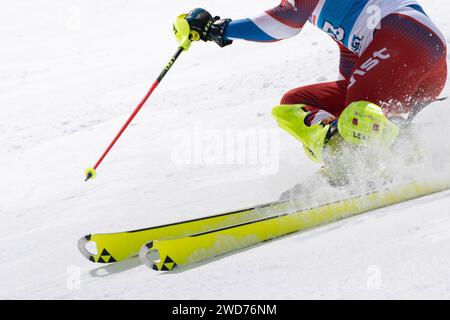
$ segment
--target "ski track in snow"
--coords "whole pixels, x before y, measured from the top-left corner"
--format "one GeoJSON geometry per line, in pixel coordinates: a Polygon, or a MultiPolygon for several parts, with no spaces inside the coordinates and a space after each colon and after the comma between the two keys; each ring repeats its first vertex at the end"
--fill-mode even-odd
{"type": "MultiPolygon", "coordinates": [[[[251,16],[274,5],[274,1],[249,0],[234,7],[223,1],[163,1],[81,0],[75,5],[69,1],[11,1],[0,13],[0,38],[4,40],[0,56],[0,177],[0,233],[0,298],[151,299],[206,299],[391,298],[450,298],[450,191],[366,214],[293,235],[250,249],[166,274],[156,273],[141,265],[138,259],[106,266],[92,264],[79,254],[76,245],[79,238],[87,233],[128,230],[202,216],[271,201],[318,168],[307,160],[298,143],[281,131],[279,135],[279,170],[273,175],[262,175],[257,165],[175,165],[172,160],[174,132],[181,129],[191,133],[196,124],[207,129],[238,130],[277,129],[270,111],[286,90],[305,84],[336,79],[338,58],[336,45],[324,34],[308,25],[298,37],[275,44],[236,43],[222,50],[213,44],[195,43],[190,51],[182,56],[100,168],[98,179],[83,183],[83,170],[95,161],[144,94],[176,48],[170,21],[179,13],[203,5],[214,13],[235,18],[251,16]]],[[[442,7],[450,6],[443,0],[421,2],[449,40],[450,25],[442,7]]],[[[435,104],[421,114],[418,121],[428,122],[448,116],[449,102],[435,104]]],[[[449,134],[447,120],[440,123],[449,134]]],[[[447,87],[442,96],[450,95],[447,87]]]]}

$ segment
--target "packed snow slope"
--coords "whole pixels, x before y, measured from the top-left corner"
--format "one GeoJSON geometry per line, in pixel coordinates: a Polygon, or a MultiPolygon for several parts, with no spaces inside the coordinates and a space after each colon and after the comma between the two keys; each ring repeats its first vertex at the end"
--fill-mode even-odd
{"type": "MultiPolygon", "coordinates": [[[[197,6],[204,6],[214,14],[235,18],[251,16],[275,5],[276,0],[218,1],[81,0],[77,1],[23,0],[4,3],[0,12],[0,182],[0,298],[199,299],[244,298],[248,299],[351,298],[450,298],[450,191],[370,213],[275,241],[229,256],[167,274],[156,273],[141,265],[137,259],[115,265],[97,266],[84,259],[77,250],[77,240],[84,234],[127,230],[203,216],[274,200],[283,192],[317,169],[304,155],[298,142],[276,128],[270,112],[285,91],[301,85],[336,79],[338,59],[336,45],[324,34],[308,25],[296,38],[273,44],[237,42],[224,50],[211,43],[197,43],[181,57],[148,103],[99,169],[97,180],[83,182],[83,170],[94,163],[176,49],[171,23],[175,16],[197,6]],[[232,145],[237,137],[250,138],[246,144],[232,145]]],[[[425,9],[443,31],[448,42],[450,38],[449,3],[444,0],[422,1],[425,9]]],[[[435,103],[420,115],[418,122],[434,123],[448,137],[450,104],[435,103]]],[[[447,87],[443,95],[450,95],[447,87]]]]}

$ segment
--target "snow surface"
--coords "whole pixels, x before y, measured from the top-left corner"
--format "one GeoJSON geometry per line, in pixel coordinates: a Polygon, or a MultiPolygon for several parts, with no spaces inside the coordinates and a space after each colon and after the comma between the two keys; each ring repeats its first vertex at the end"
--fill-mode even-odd
{"type": "MultiPolygon", "coordinates": [[[[263,298],[267,299],[334,298],[450,298],[450,191],[366,214],[268,243],[264,245],[172,273],[156,273],[146,268],[136,259],[114,265],[100,266],[85,260],[77,251],[77,240],[85,234],[127,230],[203,216],[270,201],[317,169],[305,156],[296,140],[277,129],[270,112],[285,91],[304,84],[336,79],[338,58],[335,44],[324,34],[308,25],[298,37],[275,44],[236,43],[222,50],[213,44],[197,43],[176,64],[151,99],[102,165],[97,179],[88,183],[83,182],[83,169],[93,164],[141,98],[176,48],[170,23],[176,15],[197,6],[204,6],[215,14],[235,18],[251,16],[274,5],[276,1],[248,0],[235,5],[227,1],[207,1],[81,0],[77,1],[23,0],[4,3],[0,12],[0,147],[0,298],[179,299],[263,298]],[[233,156],[235,148],[226,144],[233,137],[247,134],[256,139],[259,155],[242,163],[230,161],[220,165],[222,155],[233,156]],[[213,154],[218,141],[225,141],[225,152],[213,154]],[[269,140],[270,153],[263,152],[269,140]]],[[[443,131],[442,138],[449,134],[448,102],[435,104],[420,115],[418,122],[435,122],[443,131]]],[[[448,0],[429,0],[422,3],[449,40],[448,0]]],[[[447,149],[443,148],[443,161],[448,160],[447,149]]],[[[242,150],[250,152],[252,143],[242,150]]],[[[443,95],[450,95],[447,87],[443,95]]]]}

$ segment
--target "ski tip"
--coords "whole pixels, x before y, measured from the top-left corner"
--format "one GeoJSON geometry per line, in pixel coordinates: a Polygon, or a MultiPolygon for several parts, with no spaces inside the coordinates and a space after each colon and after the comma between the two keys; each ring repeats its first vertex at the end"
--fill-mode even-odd
{"type": "MultiPolygon", "coordinates": [[[[153,244],[153,242],[148,242],[142,246],[139,253],[139,257],[142,263],[146,266],[153,269],[154,261],[153,263],[153,258],[150,257],[150,253],[152,252],[153,244]]],[[[157,258],[159,258],[159,254],[157,250],[156,252],[157,258]]]]}
{"type": "Polygon", "coordinates": [[[121,260],[114,256],[105,248],[103,246],[92,240],[93,235],[91,234],[83,237],[78,241],[78,248],[80,252],[85,258],[94,263],[101,263],[105,264],[114,263],[121,260]],[[89,243],[92,246],[88,246],[89,243]]]}
{"type": "Polygon", "coordinates": [[[88,251],[86,247],[87,243],[91,241],[91,235],[87,235],[79,239],[78,244],[78,248],[81,254],[87,259],[92,262],[95,262],[95,259],[93,255],[88,251]]]}
{"type": "Polygon", "coordinates": [[[154,248],[154,242],[150,242],[145,244],[141,247],[139,254],[140,259],[144,265],[153,270],[158,271],[171,271],[176,267],[176,263],[168,256],[163,259],[161,258],[160,253],[158,249],[154,248]]]}
{"type": "Polygon", "coordinates": [[[85,175],[85,182],[92,179],[95,179],[97,175],[96,170],[92,168],[87,168],[84,173],[85,175]]]}

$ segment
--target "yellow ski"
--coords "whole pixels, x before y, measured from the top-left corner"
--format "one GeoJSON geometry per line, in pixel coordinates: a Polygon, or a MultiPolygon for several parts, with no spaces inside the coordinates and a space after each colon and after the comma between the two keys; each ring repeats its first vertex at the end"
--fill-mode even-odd
{"type": "Polygon", "coordinates": [[[91,234],[83,237],[79,240],[78,245],[79,250],[82,255],[89,260],[96,263],[111,263],[125,260],[137,256],[142,245],[150,241],[157,240],[171,239],[190,236],[191,235],[257,220],[280,212],[286,212],[289,207],[298,207],[302,205],[301,200],[296,200],[292,206],[293,201],[277,202],[267,203],[259,206],[222,214],[170,224],[137,230],[123,232],[99,234],[91,234]],[[95,252],[91,252],[87,249],[88,243],[93,244],[96,248],[95,252]]]}
{"type": "Polygon", "coordinates": [[[155,270],[162,271],[170,271],[178,265],[185,265],[198,262],[248,247],[289,234],[369,211],[450,189],[450,180],[436,184],[430,184],[414,182],[398,187],[393,187],[344,200],[306,209],[302,209],[292,213],[285,213],[256,221],[248,221],[236,226],[229,226],[218,230],[208,231],[194,235],[170,240],[160,240],[156,237],[141,248],[140,257],[144,264],[155,270]]]}

